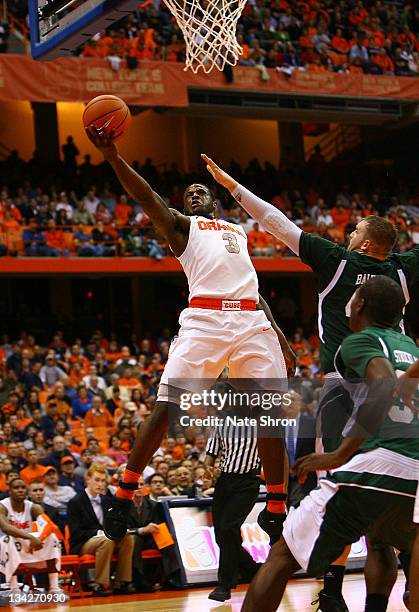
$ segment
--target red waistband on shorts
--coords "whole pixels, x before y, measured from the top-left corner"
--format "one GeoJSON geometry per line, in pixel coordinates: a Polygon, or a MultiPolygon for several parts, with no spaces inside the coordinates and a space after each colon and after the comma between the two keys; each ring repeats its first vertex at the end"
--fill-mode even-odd
{"type": "Polygon", "coordinates": [[[211,309],[225,311],[256,311],[256,302],[252,300],[240,300],[230,299],[208,298],[194,297],[189,303],[189,307],[194,308],[211,309]]]}

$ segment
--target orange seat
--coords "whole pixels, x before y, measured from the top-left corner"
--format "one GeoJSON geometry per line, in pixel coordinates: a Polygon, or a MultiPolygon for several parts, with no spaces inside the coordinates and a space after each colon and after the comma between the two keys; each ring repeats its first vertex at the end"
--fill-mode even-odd
{"type": "Polygon", "coordinates": [[[141,552],[141,558],[144,559],[158,559],[162,558],[162,553],[157,549],[146,549],[141,552]]]}

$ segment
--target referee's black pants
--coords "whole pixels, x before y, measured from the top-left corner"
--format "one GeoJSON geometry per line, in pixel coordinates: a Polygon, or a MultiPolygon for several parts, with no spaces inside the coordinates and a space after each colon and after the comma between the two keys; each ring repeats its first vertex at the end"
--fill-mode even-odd
{"type": "Polygon", "coordinates": [[[219,586],[227,589],[234,588],[237,584],[239,575],[246,580],[250,580],[257,570],[258,566],[251,556],[242,546],[241,527],[247,516],[252,509],[257,499],[259,490],[259,478],[255,472],[251,472],[244,474],[236,474],[222,473],[215,486],[212,509],[215,538],[220,550],[218,581],[219,586]]]}

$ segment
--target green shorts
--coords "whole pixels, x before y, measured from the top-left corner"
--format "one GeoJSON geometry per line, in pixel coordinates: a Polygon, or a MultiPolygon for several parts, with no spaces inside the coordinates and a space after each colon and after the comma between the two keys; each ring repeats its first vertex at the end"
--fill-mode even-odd
{"type": "Polygon", "coordinates": [[[357,455],[346,464],[333,472],[330,478],[321,479],[318,487],[303,499],[299,507],[291,510],[284,524],[283,536],[293,556],[303,569],[311,576],[320,576],[341,554],[346,546],[359,540],[360,536],[371,535],[372,541],[391,545],[404,551],[410,551],[416,533],[411,529],[415,495],[416,482],[411,477],[418,472],[419,462],[388,450],[379,448],[369,452],[357,455]]]}

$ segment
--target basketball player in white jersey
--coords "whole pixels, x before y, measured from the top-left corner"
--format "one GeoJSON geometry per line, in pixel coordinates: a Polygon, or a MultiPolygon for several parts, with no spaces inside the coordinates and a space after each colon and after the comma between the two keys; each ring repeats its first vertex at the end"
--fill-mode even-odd
{"type": "MultiPolygon", "coordinates": [[[[150,416],[142,424],[124,474],[124,479],[119,484],[114,505],[104,516],[104,530],[109,539],[121,539],[126,532],[127,508],[130,504],[141,473],[160,444],[167,428],[169,403],[174,400],[169,390],[169,381],[177,379],[216,380],[227,365],[231,378],[257,379],[259,386],[267,379],[276,379],[276,392],[287,375],[287,368],[278,339],[280,337],[290,365],[293,360],[285,339],[275,324],[265,303],[259,299],[257,276],[248,253],[246,234],[241,226],[214,220],[216,204],[209,188],[200,184],[189,185],[184,194],[184,214],[170,208],[152,188],[120,155],[111,135],[104,135],[92,127],[87,135],[112,166],[120,182],[133,199],[140,204],[158,232],[168,240],[171,249],[182,265],[187,277],[189,286],[189,307],[181,313],[179,335],[172,343],[167,364],[162,376],[156,404],[150,416]]],[[[279,538],[285,516],[286,489],[284,472],[288,467],[283,443],[280,438],[259,439],[258,448],[268,489],[268,504],[260,516],[260,523],[274,541],[279,538]]]]}
{"type": "MultiPolygon", "coordinates": [[[[46,561],[49,572],[49,593],[56,595],[65,595],[58,585],[58,574],[55,563],[55,558],[50,557],[47,551],[51,550],[51,542],[43,541],[32,534],[32,523],[45,512],[41,506],[26,499],[27,489],[26,484],[19,476],[9,482],[9,497],[0,501],[0,548],[1,562],[5,561],[5,565],[2,569],[2,573],[8,574],[7,562],[12,561],[19,551],[25,551],[26,553],[23,563],[46,561]],[[29,541],[29,545],[23,541],[29,541]]],[[[10,595],[16,595],[19,591],[16,575],[12,575],[10,579],[10,595]]],[[[16,557],[17,566],[20,560],[16,557]]]]}

